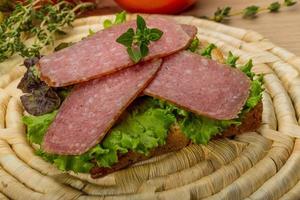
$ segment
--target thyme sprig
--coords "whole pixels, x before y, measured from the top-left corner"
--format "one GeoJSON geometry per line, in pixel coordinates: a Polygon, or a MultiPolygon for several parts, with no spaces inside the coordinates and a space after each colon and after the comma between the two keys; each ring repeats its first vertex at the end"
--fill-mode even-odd
{"type": "Polygon", "coordinates": [[[257,17],[258,12],[259,13],[266,12],[278,12],[281,8],[285,7],[289,7],[295,5],[297,2],[297,0],[285,0],[282,2],[274,2],[269,5],[266,7],[260,7],[256,5],[252,5],[247,7],[240,11],[234,12],[232,12],[232,7],[228,6],[226,6],[222,8],[218,8],[215,12],[213,17],[211,17],[203,16],[203,18],[209,19],[218,22],[223,22],[230,19],[230,17],[241,15],[243,18],[247,18],[249,19],[257,17]]]}
{"type": "Polygon", "coordinates": [[[92,6],[94,4],[88,3],[83,3],[76,5],[70,3],[66,1],[62,1],[57,4],[41,4],[42,0],[30,0],[23,4],[17,4],[14,11],[11,13],[10,17],[6,18],[0,26],[0,62],[2,62],[16,53],[24,57],[34,57],[40,55],[40,51],[44,46],[53,45],[56,34],[64,34],[63,29],[66,26],[70,26],[82,9],[92,6]],[[33,44],[29,44],[25,41],[29,38],[33,38],[33,44]]]}

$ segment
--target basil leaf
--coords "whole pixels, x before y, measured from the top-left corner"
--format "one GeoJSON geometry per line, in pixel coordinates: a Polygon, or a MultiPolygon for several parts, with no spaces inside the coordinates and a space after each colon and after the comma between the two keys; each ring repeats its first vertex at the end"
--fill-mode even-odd
{"type": "Polygon", "coordinates": [[[137,17],[137,29],[139,29],[143,31],[143,29],[144,31],[146,27],[146,23],[144,19],[139,15],[137,17]]]}
{"type": "Polygon", "coordinates": [[[140,51],[133,49],[130,47],[128,47],[127,50],[127,52],[134,63],[137,63],[141,60],[142,56],[140,51]]]}
{"type": "Polygon", "coordinates": [[[135,31],[131,28],[126,31],[128,32],[123,33],[119,38],[118,37],[116,41],[121,44],[127,47],[131,47],[133,42],[134,32],[135,31]]]}
{"type": "Polygon", "coordinates": [[[136,22],[137,26],[136,32],[131,28],[126,31],[128,32],[123,33],[117,40],[117,42],[127,47],[127,50],[128,54],[134,63],[136,63],[140,61],[140,60],[148,55],[149,51],[148,45],[149,45],[151,41],[156,41],[160,39],[163,34],[161,30],[154,28],[151,29],[147,28],[145,20],[140,16],[138,14],[136,22]]]}
{"type": "Polygon", "coordinates": [[[143,43],[140,45],[140,48],[141,56],[144,57],[147,55],[148,55],[149,51],[149,49],[147,45],[143,43]]]}
{"type": "Polygon", "coordinates": [[[160,39],[162,37],[163,33],[161,30],[155,28],[151,28],[153,29],[150,29],[149,38],[150,41],[156,41],[160,39]]]}

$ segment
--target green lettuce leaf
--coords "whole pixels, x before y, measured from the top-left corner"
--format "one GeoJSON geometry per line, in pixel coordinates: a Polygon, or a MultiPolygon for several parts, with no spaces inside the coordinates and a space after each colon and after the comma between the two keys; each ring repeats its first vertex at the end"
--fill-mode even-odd
{"type": "Polygon", "coordinates": [[[200,39],[199,41],[198,37],[195,37],[192,41],[188,49],[189,51],[194,52],[198,49],[200,43],[200,39]]]}
{"type": "Polygon", "coordinates": [[[236,67],[236,63],[239,58],[238,56],[234,56],[231,51],[229,51],[228,56],[226,60],[225,64],[230,65],[230,66],[235,68],[236,67]]]}
{"type": "Polygon", "coordinates": [[[244,112],[248,112],[252,109],[261,101],[262,97],[263,88],[262,86],[262,82],[260,78],[253,80],[251,83],[250,93],[243,110],[244,112]]]}
{"type": "Polygon", "coordinates": [[[239,119],[233,120],[216,120],[201,116],[198,116],[194,114],[190,113],[188,117],[183,119],[179,124],[182,131],[189,139],[191,139],[193,143],[200,144],[207,144],[211,138],[219,134],[230,126],[233,125],[240,125],[240,121],[239,119]]]}
{"type": "MultiPolygon", "coordinates": [[[[48,154],[39,149],[36,153],[41,157],[57,166],[61,170],[66,171],[71,170],[75,172],[88,172],[97,163],[98,166],[103,167],[109,167],[118,161],[118,155],[119,153],[123,154],[132,151],[141,153],[147,155],[150,150],[164,144],[170,127],[176,120],[175,115],[171,113],[171,108],[164,109],[159,106],[160,102],[149,97],[143,97],[145,98],[140,98],[135,106],[131,106],[123,115],[118,123],[111,130],[101,144],[97,145],[84,154],[77,156],[67,156],[48,154]]],[[[27,135],[31,143],[41,144],[44,136],[49,126],[55,118],[57,111],[52,113],[40,116],[26,116],[22,119],[27,126],[27,135]]]]}
{"type": "Polygon", "coordinates": [[[31,143],[40,144],[42,143],[44,135],[50,125],[53,121],[57,113],[57,111],[54,111],[54,112],[40,116],[31,116],[33,115],[23,117],[23,122],[27,127],[27,137],[28,139],[31,143]]]}

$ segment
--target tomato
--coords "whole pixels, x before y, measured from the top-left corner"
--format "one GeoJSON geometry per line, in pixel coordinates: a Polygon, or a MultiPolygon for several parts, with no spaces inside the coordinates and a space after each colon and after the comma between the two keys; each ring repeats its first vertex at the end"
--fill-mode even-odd
{"type": "Polygon", "coordinates": [[[180,12],[184,10],[195,3],[197,1],[195,0],[115,0],[119,5],[121,7],[126,10],[130,12],[149,13],[170,14],[175,14],[180,12]]]}

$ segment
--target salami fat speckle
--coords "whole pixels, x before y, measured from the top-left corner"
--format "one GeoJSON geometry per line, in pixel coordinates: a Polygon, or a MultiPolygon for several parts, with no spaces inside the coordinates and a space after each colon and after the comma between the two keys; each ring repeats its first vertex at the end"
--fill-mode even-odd
{"type": "MultiPolygon", "coordinates": [[[[66,86],[100,77],[114,72],[134,64],[131,60],[124,46],[116,42],[116,39],[130,28],[136,28],[136,21],[130,21],[123,24],[115,26],[111,28],[103,30],[70,47],[44,57],[40,59],[38,66],[41,73],[41,79],[51,86],[56,87],[66,86]]],[[[148,60],[166,56],[185,48],[189,43],[192,38],[183,30],[182,26],[176,23],[170,19],[166,19],[162,17],[149,17],[146,21],[148,28],[157,28],[163,31],[163,36],[158,41],[152,42],[149,46],[149,54],[143,60],[148,60]]]]}
{"type": "Polygon", "coordinates": [[[95,145],[98,144],[126,108],[143,90],[152,79],[159,68],[162,60],[157,60],[142,64],[136,65],[99,79],[92,80],[76,86],[64,102],[59,111],[54,121],[49,128],[45,136],[43,146],[44,152],[53,153],[63,155],[79,155],[85,152],[95,145]]]}
{"type": "Polygon", "coordinates": [[[237,69],[229,67],[198,55],[187,51],[182,51],[165,58],[162,66],[156,77],[149,86],[145,90],[145,94],[172,102],[177,105],[201,115],[220,120],[231,119],[236,118],[248,98],[250,86],[250,81],[246,75],[237,69]]]}

